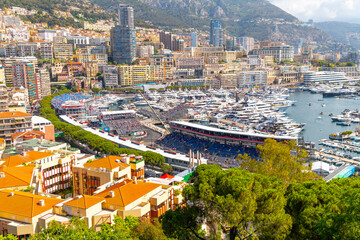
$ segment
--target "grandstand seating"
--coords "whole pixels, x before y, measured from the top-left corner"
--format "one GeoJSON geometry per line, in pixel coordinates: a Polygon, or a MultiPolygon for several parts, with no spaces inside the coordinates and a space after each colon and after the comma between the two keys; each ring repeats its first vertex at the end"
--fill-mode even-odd
{"type": "Polygon", "coordinates": [[[144,131],[139,121],[138,121],[134,118],[130,118],[132,119],[126,119],[108,120],[104,121],[105,125],[111,129],[114,129],[117,133],[118,135],[123,136],[127,136],[131,134],[131,133],[144,131]]]}
{"type": "Polygon", "coordinates": [[[198,151],[203,154],[206,158],[215,157],[234,158],[240,154],[245,154],[245,153],[254,158],[258,158],[258,155],[256,149],[237,145],[233,146],[219,143],[197,138],[187,135],[175,132],[168,135],[162,140],[157,142],[157,144],[176,151],[188,154],[190,150],[194,151],[198,151]]]}
{"type": "Polygon", "coordinates": [[[70,101],[79,101],[79,102],[88,98],[90,97],[79,93],[66,93],[68,94],[63,94],[56,97],[51,100],[51,103],[53,107],[57,109],[62,110],[62,106],[65,102],[70,101]]]}

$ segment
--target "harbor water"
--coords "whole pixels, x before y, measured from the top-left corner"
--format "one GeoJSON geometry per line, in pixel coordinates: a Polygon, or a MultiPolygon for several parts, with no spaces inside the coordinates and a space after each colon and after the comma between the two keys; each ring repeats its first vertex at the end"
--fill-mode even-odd
{"type": "Polygon", "coordinates": [[[352,123],[351,126],[344,126],[338,125],[334,122],[332,122],[330,114],[337,115],[346,109],[354,110],[359,109],[360,111],[360,98],[349,99],[343,98],[323,98],[321,94],[313,94],[307,91],[298,91],[294,93],[291,93],[289,99],[296,101],[296,105],[288,108],[286,112],[289,117],[298,123],[305,123],[304,129],[299,136],[303,136],[305,141],[315,142],[318,147],[318,140],[323,139],[328,139],[329,135],[335,133],[347,131],[354,131],[356,127],[360,125],[356,123],[352,123]]]}

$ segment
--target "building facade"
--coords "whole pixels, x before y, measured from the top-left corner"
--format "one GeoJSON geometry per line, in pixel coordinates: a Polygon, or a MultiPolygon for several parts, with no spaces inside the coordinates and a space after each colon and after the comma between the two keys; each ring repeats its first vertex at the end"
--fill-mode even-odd
{"type": "Polygon", "coordinates": [[[11,135],[15,133],[27,131],[31,131],[32,130],[31,123],[32,125],[31,119],[31,115],[27,113],[15,111],[13,112],[6,112],[0,113],[0,138],[1,138],[5,139],[6,143],[10,145],[11,143],[11,135]]]}
{"type": "Polygon", "coordinates": [[[250,51],[249,55],[259,55],[272,56],[278,62],[280,62],[284,60],[288,60],[293,61],[294,57],[294,47],[290,46],[273,46],[275,47],[271,47],[260,49],[255,49],[251,51],[250,51]]]}
{"type": "Polygon", "coordinates": [[[211,20],[210,25],[210,45],[215,46],[213,47],[218,47],[223,46],[223,30],[222,30],[220,22],[217,20],[211,20]]]}

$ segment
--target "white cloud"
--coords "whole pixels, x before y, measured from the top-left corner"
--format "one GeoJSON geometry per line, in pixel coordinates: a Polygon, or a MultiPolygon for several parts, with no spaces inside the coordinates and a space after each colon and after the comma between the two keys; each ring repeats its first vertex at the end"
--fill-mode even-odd
{"type": "Polygon", "coordinates": [[[269,1],[286,11],[292,14],[300,19],[305,21],[309,19],[312,19],[316,21],[347,20],[352,21],[356,19],[360,21],[360,17],[359,13],[360,9],[360,0],[271,0],[269,1]]]}

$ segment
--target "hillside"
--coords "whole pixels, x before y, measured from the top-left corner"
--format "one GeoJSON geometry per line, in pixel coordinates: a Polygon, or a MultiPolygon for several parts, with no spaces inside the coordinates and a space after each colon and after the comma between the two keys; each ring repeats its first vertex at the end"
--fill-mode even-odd
{"type": "Polygon", "coordinates": [[[100,19],[108,20],[113,18],[113,15],[106,13],[103,8],[87,0],[17,0],[0,0],[0,8],[9,8],[13,6],[20,7],[24,8],[28,10],[37,10],[39,13],[29,16],[20,16],[24,21],[28,21],[36,23],[40,22],[44,22],[48,23],[49,27],[56,25],[65,26],[81,27],[81,21],[87,21],[94,22],[100,19]]]}
{"type": "Polygon", "coordinates": [[[95,22],[100,19],[108,20],[115,19],[116,10],[119,3],[127,3],[134,7],[137,26],[142,26],[149,27],[148,22],[166,29],[172,29],[193,28],[206,31],[209,31],[209,23],[210,19],[216,19],[220,20],[224,28],[230,35],[237,36],[251,36],[259,40],[269,39],[275,41],[283,41],[293,45],[299,37],[303,38],[308,41],[316,41],[321,42],[330,40],[330,37],[324,32],[314,28],[301,26],[299,20],[272,4],[266,0],[49,0],[45,1],[41,0],[0,0],[0,8],[15,6],[25,8],[29,10],[38,10],[37,14],[30,16],[20,16],[25,21],[29,21],[35,23],[46,22],[50,28],[56,25],[63,26],[81,27],[83,21],[95,22]]]}
{"type": "Polygon", "coordinates": [[[265,0],[170,0],[91,0],[111,12],[120,3],[127,3],[134,7],[135,11],[135,17],[143,20],[150,21],[154,24],[160,26],[167,28],[187,28],[191,27],[207,31],[209,30],[209,23],[210,19],[217,19],[221,21],[225,29],[232,35],[241,36],[251,36],[261,40],[267,39],[282,40],[293,44],[297,37],[300,36],[311,41],[330,40],[329,36],[325,33],[312,28],[300,26],[299,22],[296,18],[265,0]],[[276,24],[278,24],[278,31],[276,31],[276,24]]]}
{"type": "Polygon", "coordinates": [[[322,22],[316,23],[316,27],[328,33],[334,40],[347,44],[349,44],[358,49],[360,49],[360,24],[349,23],[343,22],[338,22],[333,21],[329,22],[322,22]]]}

